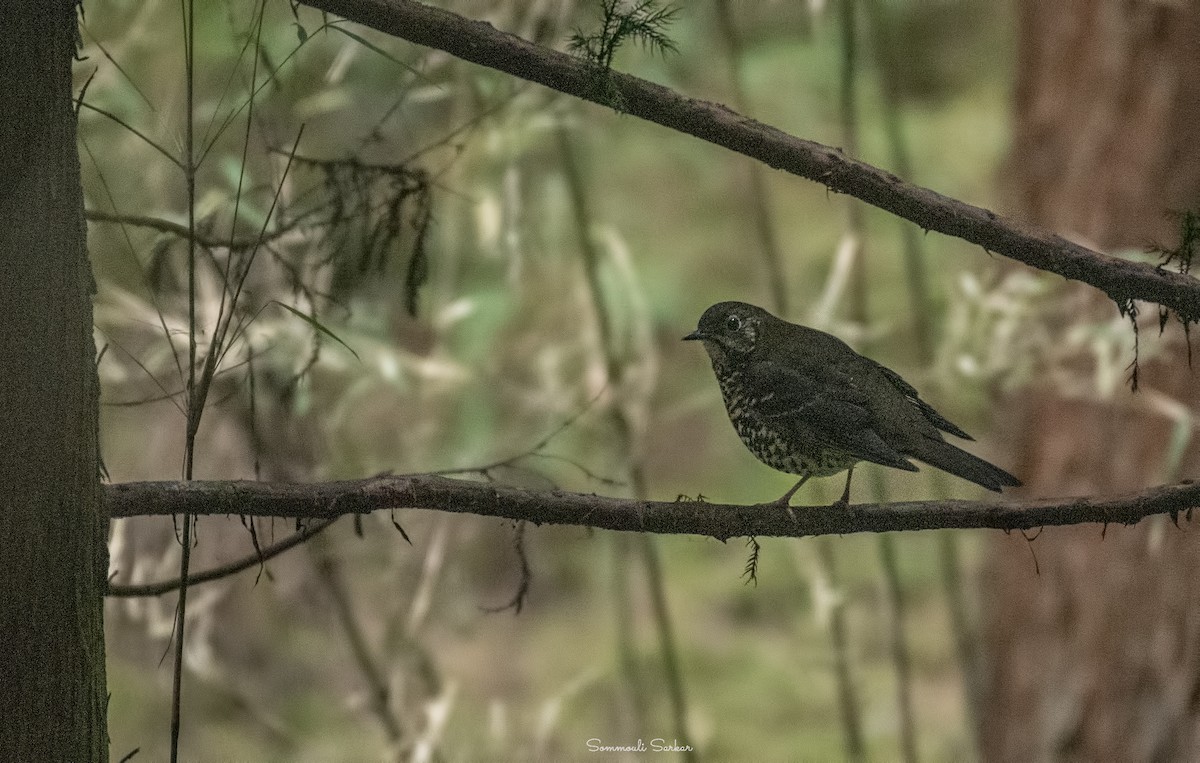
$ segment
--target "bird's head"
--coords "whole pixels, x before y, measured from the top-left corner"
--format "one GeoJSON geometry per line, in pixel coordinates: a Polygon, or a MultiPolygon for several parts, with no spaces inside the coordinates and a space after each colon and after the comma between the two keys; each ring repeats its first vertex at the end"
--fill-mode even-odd
{"type": "Polygon", "coordinates": [[[760,308],[742,302],[722,302],[709,307],[700,318],[697,329],[682,340],[700,340],[713,361],[719,363],[746,361],[754,351],[762,335],[765,323],[770,315],[760,308]]]}

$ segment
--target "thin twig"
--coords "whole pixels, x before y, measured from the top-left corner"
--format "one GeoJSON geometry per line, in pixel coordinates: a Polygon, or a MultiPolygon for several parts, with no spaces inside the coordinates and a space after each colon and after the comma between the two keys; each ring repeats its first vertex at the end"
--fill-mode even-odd
{"type": "Polygon", "coordinates": [[[312,555],[318,578],[325,587],[334,605],[334,611],[350,646],[353,658],[368,688],[369,706],[382,726],[390,744],[396,746],[403,735],[400,723],[392,712],[388,680],[384,672],[376,663],[364,632],[355,614],[350,594],[342,578],[339,561],[322,541],[307,547],[312,555]]]}
{"type": "MultiPolygon", "coordinates": [[[[407,614],[403,619],[403,634],[415,644],[428,617],[432,604],[435,589],[440,581],[448,544],[450,526],[447,517],[440,517],[427,545],[420,576],[408,608],[407,614]]],[[[402,618],[394,616],[393,621],[399,623],[402,618]]]]}
{"type": "Polygon", "coordinates": [[[913,763],[919,759],[914,705],[912,694],[912,665],[904,629],[905,601],[900,572],[896,536],[885,533],[877,536],[887,606],[888,638],[896,676],[896,690],[902,760],[913,763]]]}
{"type": "MultiPolygon", "coordinates": [[[[126,250],[134,267],[140,278],[158,319],[158,325],[170,351],[181,384],[187,380],[181,362],[157,296],[138,258],[127,225],[121,224],[120,229],[126,245],[126,250]]],[[[115,210],[116,202],[112,189],[108,183],[104,172],[91,149],[86,137],[80,135],[80,141],[96,170],[101,187],[110,206],[115,210]]]]}
{"type": "MultiPolygon", "coordinates": [[[[203,572],[189,575],[187,582],[188,587],[229,577],[248,569],[256,567],[317,535],[335,522],[338,518],[327,518],[318,521],[285,539],[239,559],[210,569],[203,572]]],[[[144,584],[109,584],[105,595],[112,597],[137,597],[158,596],[177,590],[181,584],[181,579],[176,579],[144,584]]]]}
{"type": "MultiPolygon", "coordinates": [[[[184,0],[182,11],[186,86],[186,154],[183,166],[187,194],[188,216],[188,327],[187,410],[183,478],[189,482],[193,476],[196,437],[205,396],[197,394],[196,381],[197,340],[196,301],[196,166],[194,147],[194,0],[184,0]]],[[[186,611],[193,516],[185,512],[182,517],[181,549],[178,596],[176,607],[170,734],[170,763],[178,762],[181,722],[182,668],[185,637],[186,611]]]]}
{"type": "Polygon", "coordinates": [[[839,711],[843,725],[845,756],[848,761],[861,761],[865,759],[866,748],[859,705],[850,668],[849,646],[845,613],[845,602],[840,593],[834,541],[828,537],[820,537],[816,543],[818,563],[826,585],[835,592],[827,623],[834,656],[834,671],[837,686],[839,711]]]}
{"type": "Polygon", "coordinates": [[[610,567],[609,574],[612,598],[614,635],[616,643],[617,661],[617,728],[628,738],[637,738],[644,733],[647,714],[647,680],[638,663],[634,632],[634,614],[629,560],[631,556],[629,547],[634,536],[622,534],[609,534],[610,567]]]}
{"type": "Polygon", "coordinates": [[[483,612],[493,614],[503,612],[511,609],[515,615],[519,615],[527,598],[532,580],[532,573],[528,557],[526,545],[526,532],[527,524],[523,521],[518,521],[513,532],[513,548],[519,564],[519,578],[516,590],[511,598],[503,604],[494,606],[480,607],[483,612]]]}
{"type": "Polygon", "coordinates": [[[118,116],[104,109],[81,100],[76,100],[77,108],[85,108],[105,116],[143,141],[181,170],[185,169],[184,163],[159,144],[118,116]]]}
{"type": "Polygon", "coordinates": [[[643,558],[647,571],[647,587],[651,596],[651,602],[659,637],[673,722],[679,741],[683,747],[682,760],[695,762],[699,757],[691,742],[692,738],[689,728],[688,703],[683,681],[683,670],[679,660],[677,642],[666,599],[666,587],[657,544],[652,535],[641,533],[638,538],[642,545],[643,558]]]}
{"type": "MultiPolygon", "coordinates": [[[[264,245],[289,234],[308,222],[308,218],[315,214],[320,209],[314,209],[304,214],[290,218],[287,223],[272,231],[259,235],[232,238],[206,235],[198,231],[196,235],[197,245],[207,249],[227,248],[233,251],[247,250],[259,245],[264,245]]],[[[84,216],[89,222],[131,225],[170,234],[184,239],[188,238],[189,232],[186,226],[167,219],[144,215],[113,213],[93,209],[85,210],[84,216]]]]}

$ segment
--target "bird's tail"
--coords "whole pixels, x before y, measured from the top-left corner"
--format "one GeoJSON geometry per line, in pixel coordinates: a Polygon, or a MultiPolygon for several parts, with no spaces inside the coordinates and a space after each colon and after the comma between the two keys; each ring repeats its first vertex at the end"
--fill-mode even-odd
{"type": "Polygon", "coordinates": [[[920,450],[914,450],[910,455],[930,465],[998,493],[1005,487],[1016,487],[1022,485],[1021,481],[1004,470],[980,458],[945,441],[926,439],[920,450]]]}

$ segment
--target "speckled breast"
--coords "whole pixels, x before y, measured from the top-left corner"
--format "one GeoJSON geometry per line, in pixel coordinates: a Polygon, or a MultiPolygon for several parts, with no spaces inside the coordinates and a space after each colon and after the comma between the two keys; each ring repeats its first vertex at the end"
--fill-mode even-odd
{"type": "Polygon", "coordinates": [[[729,417],[738,435],[749,450],[760,460],[773,468],[787,473],[819,477],[833,475],[848,468],[860,460],[839,449],[824,447],[801,426],[780,427],[782,420],[768,418],[759,414],[758,405],[765,398],[756,395],[743,384],[740,372],[714,366],[729,417]]]}

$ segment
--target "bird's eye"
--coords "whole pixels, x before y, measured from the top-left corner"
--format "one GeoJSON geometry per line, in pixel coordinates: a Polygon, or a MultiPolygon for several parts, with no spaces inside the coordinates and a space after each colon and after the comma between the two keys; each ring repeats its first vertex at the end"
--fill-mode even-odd
{"type": "Polygon", "coordinates": [[[726,318],[725,323],[727,329],[731,331],[739,331],[742,327],[742,320],[737,314],[731,314],[726,318]]]}

